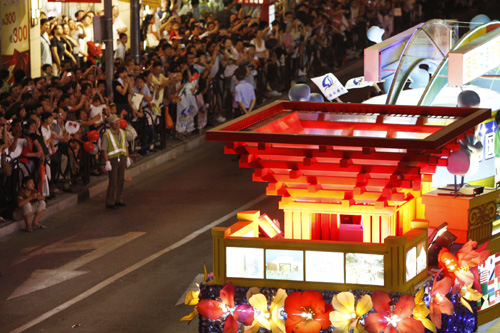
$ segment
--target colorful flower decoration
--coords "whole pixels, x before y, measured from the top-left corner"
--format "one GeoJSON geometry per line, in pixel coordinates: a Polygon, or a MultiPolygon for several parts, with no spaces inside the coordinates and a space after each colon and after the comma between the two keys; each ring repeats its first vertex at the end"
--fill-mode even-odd
{"type": "Polygon", "coordinates": [[[460,300],[463,305],[472,313],[473,313],[473,311],[470,305],[467,301],[477,301],[481,299],[483,295],[479,292],[476,290],[472,288],[472,283],[471,285],[462,287],[459,293],[460,295],[460,300]]]}
{"type": "Polygon", "coordinates": [[[424,327],[433,332],[436,333],[436,327],[434,323],[428,318],[430,311],[427,306],[423,299],[425,294],[425,287],[421,287],[415,296],[415,307],[413,310],[413,318],[421,322],[424,326],[424,327]]]}
{"type": "Polygon", "coordinates": [[[253,333],[258,332],[261,327],[270,330],[274,333],[286,333],[285,321],[280,312],[284,306],[287,296],[286,291],[282,289],[278,289],[269,309],[266,297],[260,293],[252,295],[249,299],[249,303],[255,308],[254,315],[254,321],[250,327],[246,327],[241,331],[245,332],[249,332],[253,333]]]}
{"type": "Polygon", "coordinates": [[[386,292],[376,291],[372,295],[373,306],[377,312],[369,314],[365,321],[365,330],[371,333],[379,333],[383,331],[386,333],[393,333],[398,332],[402,333],[411,332],[424,332],[425,328],[421,322],[411,317],[415,304],[413,296],[409,295],[400,296],[399,302],[395,306],[391,305],[392,302],[390,297],[386,292]]]}
{"type": "Polygon", "coordinates": [[[457,252],[456,257],[446,248],[441,249],[438,256],[439,267],[444,269],[444,273],[451,278],[459,283],[460,287],[467,286],[475,282],[475,277],[471,269],[472,269],[482,264],[488,258],[490,251],[483,249],[486,247],[487,243],[475,250],[477,242],[470,240],[457,252]]]}
{"type": "MultiPolygon", "coordinates": [[[[196,284],[199,290],[195,291],[191,290],[186,295],[184,303],[191,306],[195,306],[193,310],[190,314],[185,316],[180,319],[180,321],[192,321],[198,314],[197,308],[196,306],[199,302],[199,295],[200,291],[199,288],[199,284],[196,284]]],[[[203,283],[207,284],[206,283],[213,278],[213,273],[207,274],[207,270],[205,264],[204,266],[204,278],[203,283]]],[[[213,280],[211,282],[213,285],[213,280]]]]}
{"type": "Polygon", "coordinates": [[[197,304],[196,308],[199,314],[206,318],[215,320],[227,315],[225,321],[223,333],[238,333],[238,322],[239,322],[246,326],[251,325],[254,320],[254,315],[253,306],[246,304],[240,305],[235,308],[234,299],[235,292],[234,287],[230,282],[229,284],[224,285],[220,292],[221,302],[209,299],[202,300],[197,304]]]}
{"type": "Polygon", "coordinates": [[[330,325],[329,314],[333,309],[332,305],[326,304],[321,293],[314,290],[310,290],[303,292],[295,292],[290,294],[285,301],[285,310],[287,314],[287,318],[285,324],[287,333],[295,332],[296,333],[313,333],[318,332],[323,329],[327,329],[330,325]]]}
{"type": "Polygon", "coordinates": [[[439,281],[434,280],[431,292],[430,293],[430,318],[437,328],[441,328],[442,324],[442,314],[452,315],[454,310],[453,304],[446,296],[450,291],[453,285],[453,281],[449,276],[444,276],[444,278],[439,281]]]}
{"type": "Polygon", "coordinates": [[[355,308],[355,296],[350,292],[341,292],[333,297],[332,301],[332,305],[335,311],[330,312],[330,320],[332,324],[337,330],[339,332],[347,333],[354,329],[355,333],[364,331],[363,330],[362,326],[358,324],[360,318],[373,308],[373,304],[370,295],[365,295],[360,299],[355,308]]]}

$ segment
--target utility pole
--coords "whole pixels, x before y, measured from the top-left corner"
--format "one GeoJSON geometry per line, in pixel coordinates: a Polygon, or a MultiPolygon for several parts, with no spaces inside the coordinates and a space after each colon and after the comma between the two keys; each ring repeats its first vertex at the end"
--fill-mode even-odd
{"type": "Polygon", "coordinates": [[[113,38],[112,5],[112,0],[104,0],[104,8],[105,16],[104,14],[105,29],[104,33],[105,51],[105,60],[106,84],[107,92],[108,96],[113,97],[113,93],[112,84],[114,73],[114,43],[113,38]]]}
{"type": "Polygon", "coordinates": [[[130,0],[130,15],[131,29],[130,33],[131,41],[131,54],[132,58],[136,64],[140,64],[140,53],[141,47],[140,47],[142,36],[140,28],[140,11],[139,0],[130,0]]]}

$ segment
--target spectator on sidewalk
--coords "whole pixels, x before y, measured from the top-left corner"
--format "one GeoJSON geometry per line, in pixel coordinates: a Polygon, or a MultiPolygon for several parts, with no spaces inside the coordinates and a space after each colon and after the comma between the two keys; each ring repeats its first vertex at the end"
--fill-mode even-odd
{"type": "Polygon", "coordinates": [[[50,23],[48,19],[41,19],[40,23],[41,43],[41,62],[42,66],[45,65],[52,65],[51,42],[49,37],[50,23]]]}
{"type": "Polygon", "coordinates": [[[47,227],[39,222],[42,215],[46,207],[45,198],[35,189],[34,180],[30,177],[25,177],[22,181],[22,187],[19,191],[17,197],[17,208],[14,213],[14,219],[17,220],[22,217],[26,224],[25,232],[31,232],[35,229],[47,229],[47,227]]]}
{"type": "Polygon", "coordinates": [[[125,178],[125,169],[130,166],[131,162],[128,149],[125,130],[120,129],[120,118],[115,115],[111,115],[108,119],[111,128],[107,130],[102,138],[101,150],[102,150],[105,162],[106,163],[105,168],[108,173],[109,179],[106,200],[106,208],[111,209],[126,206],[122,198],[122,194],[125,178]]]}
{"type": "Polygon", "coordinates": [[[124,60],[126,55],[127,47],[126,45],[128,40],[128,36],[124,33],[120,33],[119,37],[119,41],[115,51],[114,58],[115,60],[119,58],[123,60],[124,60]]]}
{"type": "Polygon", "coordinates": [[[234,99],[238,106],[239,114],[235,114],[238,116],[250,113],[253,109],[255,105],[256,99],[254,87],[249,83],[245,79],[247,75],[247,69],[243,67],[239,67],[235,72],[235,76],[238,82],[235,88],[235,97],[234,99]]]}

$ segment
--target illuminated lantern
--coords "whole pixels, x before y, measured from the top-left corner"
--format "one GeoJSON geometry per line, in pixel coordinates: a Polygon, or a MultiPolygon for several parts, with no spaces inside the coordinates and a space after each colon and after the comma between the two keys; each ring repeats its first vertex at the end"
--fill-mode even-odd
{"type": "Polygon", "coordinates": [[[310,100],[310,88],[308,85],[304,84],[297,84],[290,88],[288,94],[290,101],[306,101],[306,102],[310,100]]]}
{"type": "Polygon", "coordinates": [[[95,146],[92,142],[88,141],[83,144],[83,146],[84,150],[89,153],[92,153],[94,150],[94,146],[95,146]]]}
{"type": "Polygon", "coordinates": [[[125,129],[127,126],[127,121],[124,119],[120,119],[120,127],[121,129],[125,129]]]}
{"type": "Polygon", "coordinates": [[[98,140],[100,136],[98,131],[94,130],[90,131],[87,135],[87,138],[91,141],[96,141],[98,140]]]}
{"type": "Polygon", "coordinates": [[[453,273],[457,270],[458,266],[457,258],[450,252],[448,251],[442,251],[447,249],[443,249],[440,254],[439,257],[439,267],[445,267],[448,274],[448,275],[453,274],[452,278],[454,278],[454,274],[453,273]]]}
{"type": "Polygon", "coordinates": [[[312,93],[311,92],[309,101],[312,102],[324,102],[324,98],[321,94],[317,93],[312,93]]]}
{"type": "Polygon", "coordinates": [[[429,81],[430,77],[429,72],[425,69],[418,67],[416,67],[411,71],[410,76],[411,81],[410,88],[414,89],[417,88],[425,88],[427,85],[429,81]]]}
{"type": "Polygon", "coordinates": [[[385,32],[385,30],[377,26],[372,26],[367,32],[367,38],[371,41],[375,43],[379,43],[382,42],[382,37],[385,32]]]}
{"type": "Polygon", "coordinates": [[[470,167],[470,158],[468,154],[464,151],[460,150],[461,151],[456,151],[452,152],[448,158],[447,169],[451,174],[455,175],[464,176],[468,171],[470,167]]]}
{"type": "Polygon", "coordinates": [[[474,29],[476,27],[489,22],[492,20],[486,15],[482,14],[478,14],[470,21],[470,25],[469,26],[470,30],[474,29]]]}

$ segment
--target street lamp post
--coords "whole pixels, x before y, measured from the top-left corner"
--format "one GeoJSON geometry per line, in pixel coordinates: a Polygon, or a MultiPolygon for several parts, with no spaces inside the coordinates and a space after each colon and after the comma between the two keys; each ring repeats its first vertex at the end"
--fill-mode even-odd
{"type": "Polygon", "coordinates": [[[130,11],[131,33],[131,54],[132,58],[136,64],[140,64],[140,43],[141,39],[140,26],[140,13],[139,0],[130,0],[130,11]]]}
{"type": "Polygon", "coordinates": [[[114,50],[113,32],[112,9],[112,0],[104,0],[105,24],[105,30],[104,35],[105,39],[104,41],[106,45],[105,52],[105,58],[106,82],[107,94],[112,97],[113,95],[112,82],[114,74],[114,56],[113,58],[114,50]]]}

